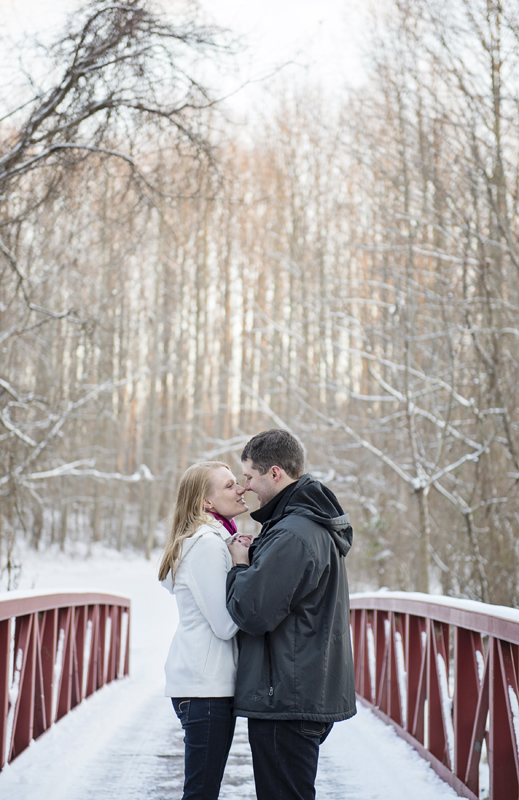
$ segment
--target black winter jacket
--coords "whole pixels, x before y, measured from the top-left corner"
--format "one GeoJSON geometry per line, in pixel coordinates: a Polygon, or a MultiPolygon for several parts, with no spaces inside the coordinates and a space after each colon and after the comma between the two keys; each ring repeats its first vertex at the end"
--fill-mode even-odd
{"type": "Polygon", "coordinates": [[[310,474],[306,474],[269,503],[253,515],[264,520],[272,504],[272,516],[264,523],[260,534],[251,548],[251,566],[237,565],[229,572],[227,580],[227,606],[230,614],[241,630],[239,635],[240,649],[234,707],[237,716],[279,719],[308,719],[316,721],[335,721],[349,718],[356,713],[353,663],[350,638],[349,602],[345,557],[351,548],[352,529],[334,494],[310,474]]]}

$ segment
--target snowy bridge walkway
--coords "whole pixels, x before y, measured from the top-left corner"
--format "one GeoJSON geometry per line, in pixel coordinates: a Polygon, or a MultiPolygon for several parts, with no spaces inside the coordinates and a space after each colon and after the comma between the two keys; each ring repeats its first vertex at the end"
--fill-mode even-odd
{"type": "MultiPolygon", "coordinates": [[[[70,713],[8,766],[0,776],[0,799],[5,800],[179,800],[182,795],[182,733],[169,702],[159,693],[161,688],[136,677],[115,683],[101,690],[70,713]]],[[[437,800],[451,800],[457,796],[409,746],[369,711],[361,707],[353,720],[336,725],[322,748],[317,784],[317,797],[321,800],[437,800]]],[[[253,800],[255,794],[245,720],[239,720],[220,796],[222,800],[253,800]]]]}
{"type": "MultiPolygon", "coordinates": [[[[8,765],[0,775],[0,799],[7,800],[164,800],[181,798],[182,779],[182,732],[168,699],[162,696],[163,665],[176,620],[175,602],[157,584],[153,566],[138,559],[122,562],[119,555],[102,553],[102,558],[74,563],[35,564],[26,577],[32,589],[61,589],[73,581],[75,591],[112,591],[132,598],[132,644],[130,677],[106,686],[75,708],[8,765]]],[[[440,779],[414,749],[368,709],[360,705],[357,717],[336,725],[321,750],[316,796],[321,800],[438,800],[457,797],[456,792],[440,779]]],[[[399,693],[404,651],[417,635],[421,650],[428,653],[427,636],[431,642],[431,660],[418,665],[422,683],[416,687],[419,695],[427,677],[427,691],[448,691],[441,687],[441,657],[450,646],[434,623],[412,631],[393,598],[394,610],[378,611],[362,600],[354,601],[354,631],[358,647],[357,662],[364,695],[376,694],[382,706],[397,716],[401,731],[408,727],[406,717],[410,712],[399,693]],[[383,662],[396,680],[388,696],[383,687],[389,686],[383,662]]],[[[221,794],[222,800],[255,798],[255,794],[245,720],[239,720],[221,794]]],[[[451,730],[445,729],[445,749],[451,747],[451,730]]],[[[512,795],[496,795],[495,800],[512,800],[512,795]]],[[[486,645],[488,665],[494,656],[486,645]]],[[[477,641],[471,653],[477,662],[477,641]]],[[[485,668],[479,677],[485,687],[485,668]]],[[[483,784],[480,797],[489,796],[483,784]]],[[[518,667],[512,665],[513,678],[518,667]]],[[[409,670],[409,682],[415,681],[409,670]]]]}

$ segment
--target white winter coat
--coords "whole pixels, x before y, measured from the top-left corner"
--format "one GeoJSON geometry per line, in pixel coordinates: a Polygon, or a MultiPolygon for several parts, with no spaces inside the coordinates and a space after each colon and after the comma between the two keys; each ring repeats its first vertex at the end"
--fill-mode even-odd
{"type": "Polygon", "coordinates": [[[174,584],[170,573],[161,584],[176,596],[179,615],[179,623],[173,638],[165,665],[166,681],[165,695],[172,697],[225,697],[234,695],[237,661],[237,646],[235,635],[238,629],[226,609],[226,576],[232,565],[232,560],[226,543],[231,536],[221,523],[216,520],[210,524],[203,524],[197,532],[184,541],[181,561],[176,571],[174,584]]]}

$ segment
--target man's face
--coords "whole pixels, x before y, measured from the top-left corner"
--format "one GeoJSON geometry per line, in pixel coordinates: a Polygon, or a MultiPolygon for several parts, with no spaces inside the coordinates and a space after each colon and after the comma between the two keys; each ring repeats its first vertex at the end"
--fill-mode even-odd
{"type": "Polygon", "coordinates": [[[255,469],[251,460],[242,461],[243,473],[245,480],[244,487],[245,491],[253,491],[258,497],[260,507],[266,505],[280,491],[279,476],[279,467],[273,467],[268,470],[266,474],[262,475],[259,470],[255,469]]]}

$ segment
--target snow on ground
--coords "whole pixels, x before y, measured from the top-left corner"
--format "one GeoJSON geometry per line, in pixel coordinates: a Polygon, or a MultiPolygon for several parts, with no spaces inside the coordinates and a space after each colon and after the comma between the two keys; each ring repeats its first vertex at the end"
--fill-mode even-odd
{"type": "MultiPolygon", "coordinates": [[[[95,590],[127,596],[132,600],[130,677],[105,687],[75,709],[35,742],[0,774],[0,799],[16,800],[177,800],[182,794],[182,732],[168,698],[163,697],[163,666],[177,618],[174,598],[161,588],[156,578],[158,555],[150,561],[100,548],[90,555],[78,554],[75,558],[61,554],[26,553],[19,589],[54,589],[95,590]]],[[[369,711],[360,706],[358,715],[350,721],[336,724],[322,748],[317,782],[317,798],[323,800],[446,800],[457,796],[408,745],[369,711]]],[[[255,794],[245,720],[239,720],[221,793],[221,800],[253,800],[255,794]]]]}

